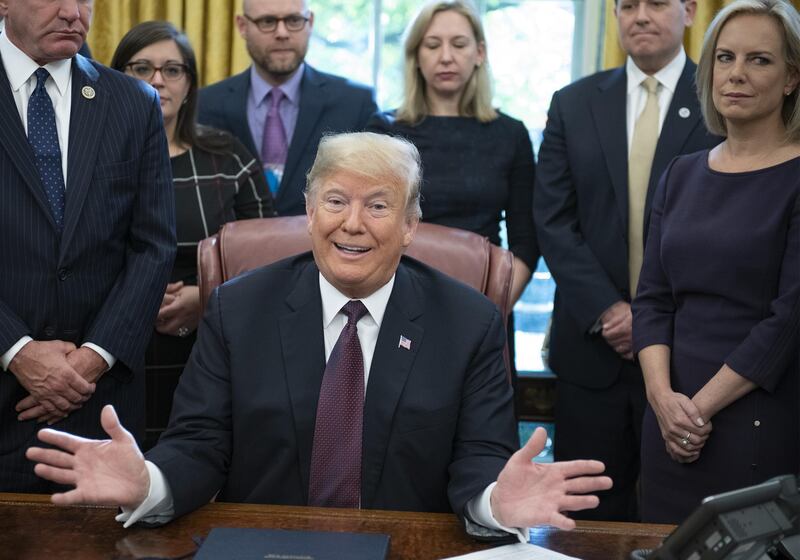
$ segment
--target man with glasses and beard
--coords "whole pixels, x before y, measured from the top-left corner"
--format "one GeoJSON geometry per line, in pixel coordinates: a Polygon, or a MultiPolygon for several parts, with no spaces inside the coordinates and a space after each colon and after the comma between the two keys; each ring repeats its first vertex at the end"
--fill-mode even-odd
{"type": "Polygon", "coordinates": [[[371,88],[353,83],[341,77],[319,72],[304,62],[315,18],[306,0],[243,0],[242,14],[236,16],[236,22],[253,63],[249,69],[242,73],[202,89],[199,98],[199,122],[228,131],[234,135],[254,154],[260,157],[280,215],[296,215],[305,213],[305,204],[302,192],[305,185],[305,174],[311,168],[322,134],[362,130],[368,119],[377,109],[371,88]]]}

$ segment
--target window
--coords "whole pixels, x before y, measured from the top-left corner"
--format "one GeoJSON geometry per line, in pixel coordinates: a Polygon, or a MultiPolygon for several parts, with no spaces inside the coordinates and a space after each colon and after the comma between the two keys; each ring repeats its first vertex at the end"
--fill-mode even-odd
{"type": "MultiPolygon", "coordinates": [[[[587,0],[478,0],[487,36],[489,60],[494,80],[495,106],[526,123],[536,151],[539,146],[552,93],[579,76],[594,70],[596,66],[599,25],[593,20],[602,16],[602,3],[596,1],[590,9],[587,0]]],[[[314,3],[315,23],[308,59],[313,66],[375,86],[379,105],[383,110],[396,107],[401,96],[403,55],[402,44],[404,30],[422,4],[419,0],[318,0],[314,3]]],[[[552,306],[554,284],[544,262],[540,261],[537,271],[515,309],[515,329],[516,363],[519,371],[540,372],[545,370],[541,350],[552,306]]]]}

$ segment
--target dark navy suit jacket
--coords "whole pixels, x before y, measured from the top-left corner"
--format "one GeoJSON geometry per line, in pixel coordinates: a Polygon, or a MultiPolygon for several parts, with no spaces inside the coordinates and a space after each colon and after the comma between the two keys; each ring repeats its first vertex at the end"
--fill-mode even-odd
{"type": "MultiPolygon", "coordinates": [[[[326,133],[354,132],[363,130],[371,115],[377,111],[372,89],[349,81],[341,77],[320,72],[306,64],[300,87],[300,106],[294,133],[288,152],[282,180],[275,202],[278,215],[297,215],[305,213],[305,202],[302,192],[306,183],[306,175],[312,166],[320,139],[326,133]]],[[[253,155],[259,155],[254,144],[247,117],[247,100],[250,89],[250,69],[244,72],[200,90],[198,119],[201,123],[230,132],[240,140],[253,155]]]]}
{"type": "MultiPolygon", "coordinates": [[[[619,300],[630,301],[628,266],[628,154],[626,120],[627,78],[625,68],[621,67],[584,78],[555,93],[552,99],[542,145],[539,151],[534,199],[534,212],[541,251],[557,283],[552,323],[549,360],[551,368],[564,380],[587,387],[602,388],[614,384],[624,362],[599,334],[591,335],[589,331],[604,311],[619,300]]],[[[695,63],[687,59],[663,124],[653,161],[645,208],[645,233],[648,224],[653,192],[664,169],[675,156],[711,147],[722,140],[708,133],[703,122],[694,84],[695,63]]]]}
{"type": "MultiPolygon", "coordinates": [[[[222,501],[300,505],[307,504],[310,463],[318,398],[325,365],[319,273],[310,252],[243,275],[221,286],[212,294],[193,352],[176,392],[169,428],[147,456],[163,471],[174,495],[176,515],[182,515],[208,502],[217,493],[222,501]]],[[[504,323],[496,307],[479,293],[412,259],[403,256],[380,329],[367,385],[364,413],[361,502],[363,508],[463,513],[464,505],[494,480],[517,445],[511,390],[503,360],[504,323]],[[410,350],[398,345],[401,335],[411,340],[410,350]]]]}
{"type": "MultiPolygon", "coordinates": [[[[0,276],[0,353],[4,353],[25,334],[37,340],[66,340],[78,345],[88,341],[99,345],[117,358],[116,365],[99,380],[96,391],[88,402],[54,427],[91,437],[104,436],[99,420],[101,406],[113,402],[127,425],[136,430],[144,426],[143,360],[175,251],[174,203],[168,154],[157,94],[149,86],[76,54],[72,63],[72,92],[64,230],[58,234],[4,68],[0,60],[0,252],[4,269],[0,276]]],[[[10,373],[0,375],[0,489],[42,489],[23,453],[35,440],[36,421],[18,422],[13,406],[28,394],[10,373]]]]}

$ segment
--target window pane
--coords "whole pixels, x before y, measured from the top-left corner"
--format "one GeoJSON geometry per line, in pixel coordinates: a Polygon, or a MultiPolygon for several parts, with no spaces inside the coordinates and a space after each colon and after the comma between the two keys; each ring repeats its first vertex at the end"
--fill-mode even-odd
{"type": "Polygon", "coordinates": [[[321,0],[312,6],[315,18],[313,31],[307,57],[309,64],[322,71],[344,76],[352,80],[366,84],[372,84],[372,66],[373,52],[372,48],[373,0],[321,0]]]}
{"type": "MultiPolygon", "coordinates": [[[[553,92],[570,82],[573,63],[573,41],[576,31],[575,2],[568,0],[522,0],[515,3],[490,1],[484,18],[490,62],[494,79],[496,106],[506,113],[525,122],[537,152],[546,120],[547,111],[553,92]]],[[[540,260],[532,279],[514,309],[515,319],[515,359],[517,370],[538,372],[546,370],[542,357],[542,347],[551,313],[555,285],[544,261],[540,260]]]]}

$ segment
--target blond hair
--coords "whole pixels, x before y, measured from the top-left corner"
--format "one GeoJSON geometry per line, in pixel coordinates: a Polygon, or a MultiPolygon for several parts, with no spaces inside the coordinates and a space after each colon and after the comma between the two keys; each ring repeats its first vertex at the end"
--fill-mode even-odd
{"type": "Polygon", "coordinates": [[[419,220],[421,216],[420,200],[421,162],[418,150],[412,143],[401,138],[366,132],[326,135],[320,142],[314,163],[307,176],[307,185],[304,192],[307,205],[315,201],[320,185],[327,179],[339,172],[349,172],[375,181],[387,181],[391,184],[403,186],[406,192],[406,215],[408,220],[419,220]]]}
{"type": "MultiPolygon", "coordinates": [[[[407,29],[404,45],[404,77],[403,100],[396,112],[396,120],[415,125],[430,113],[425,93],[425,81],[419,69],[418,52],[426,31],[435,15],[441,12],[453,11],[464,16],[470,23],[476,42],[483,45],[486,51],[486,39],[480,19],[476,10],[467,0],[441,0],[424,5],[407,29]]],[[[487,60],[475,68],[466,85],[459,102],[459,116],[474,117],[481,122],[488,122],[498,118],[497,113],[492,105],[491,79],[487,60]]]]}

